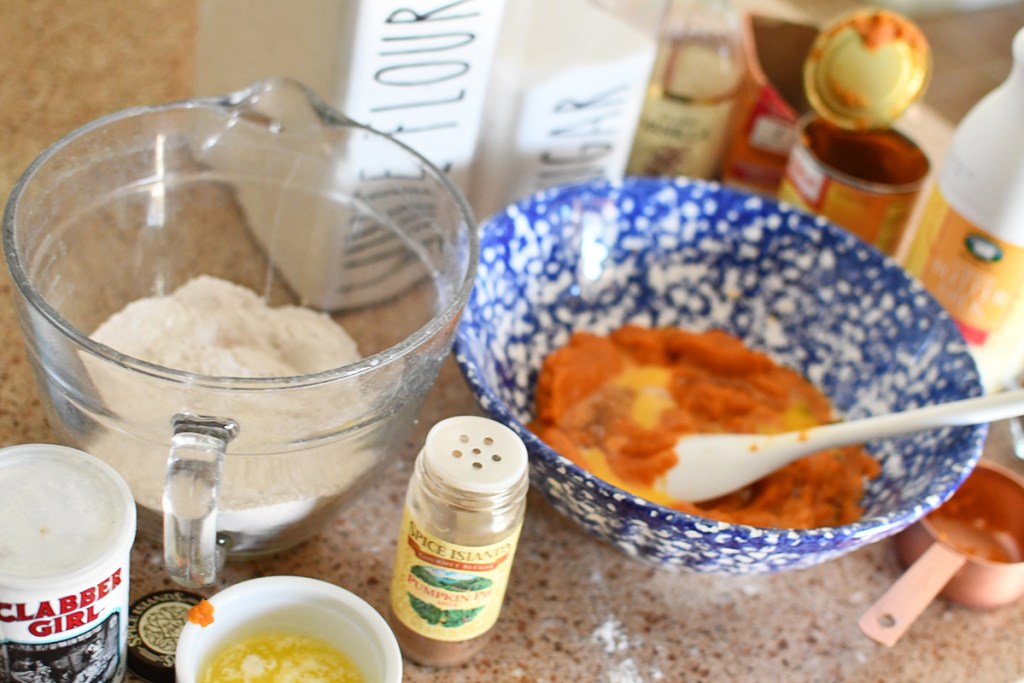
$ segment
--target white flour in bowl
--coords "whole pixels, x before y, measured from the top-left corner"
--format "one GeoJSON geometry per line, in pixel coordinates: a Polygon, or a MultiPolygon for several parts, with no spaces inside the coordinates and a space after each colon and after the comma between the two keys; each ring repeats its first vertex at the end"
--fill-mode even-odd
{"type": "MultiPolygon", "coordinates": [[[[327,515],[335,502],[352,494],[386,455],[373,435],[355,427],[374,410],[362,396],[362,376],[339,381],[236,390],[185,381],[169,382],[119,368],[84,352],[80,357],[104,407],[81,447],[107,461],[127,480],[140,507],[160,516],[172,417],[181,412],[235,420],[240,428],[238,436],[228,445],[219,500],[218,529],[235,535],[236,550],[247,552],[282,543],[280,537],[300,534],[312,517],[327,515]]],[[[92,338],[134,358],[187,372],[235,378],[288,377],[333,369],[360,359],[356,344],[344,329],[325,314],[298,306],[268,307],[262,298],[244,287],[209,276],[199,276],[168,296],[144,298],[130,303],[97,328],[92,338]]]]}
{"type": "Polygon", "coordinates": [[[343,328],[325,314],[298,306],[270,307],[251,290],[231,282],[204,275],[192,279],[169,296],[143,298],[130,303],[99,326],[91,338],[135,358],[178,370],[221,377],[279,377],[309,374],[341,366],[360,359],[356,344],[343,328]]]}

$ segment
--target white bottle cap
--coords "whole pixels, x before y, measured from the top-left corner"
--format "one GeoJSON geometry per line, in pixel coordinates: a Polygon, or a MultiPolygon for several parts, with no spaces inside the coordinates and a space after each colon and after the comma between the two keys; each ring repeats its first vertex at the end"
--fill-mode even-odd
{"type": "Polygon", "coordinates": [[[471,492],[484,494],[497,493],[511,489],[526,475],[528,464],[527,450],[520,437],[507,427],[491,419],[474,416],[458,416],[443,420],[434,425],[427,435],[423,455],[430,469],[448,484],[471,492]]]}

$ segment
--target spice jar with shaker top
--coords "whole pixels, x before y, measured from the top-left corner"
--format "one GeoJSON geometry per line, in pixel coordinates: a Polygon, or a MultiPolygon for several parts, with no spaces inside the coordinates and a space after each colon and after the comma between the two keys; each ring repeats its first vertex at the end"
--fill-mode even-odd
{"type": "Polygon", "coordinates": [[[473,416],[458,416],[438,422],[429,432],[410,479],[398,542],[390,591],[389,620],[405,656],[421,665],[450,666],[468,660],[486,645],[499,617],[525,512],[525,498],[529,487],[527,450],[521,440],[512,430],[490,419],[473,416]]]}

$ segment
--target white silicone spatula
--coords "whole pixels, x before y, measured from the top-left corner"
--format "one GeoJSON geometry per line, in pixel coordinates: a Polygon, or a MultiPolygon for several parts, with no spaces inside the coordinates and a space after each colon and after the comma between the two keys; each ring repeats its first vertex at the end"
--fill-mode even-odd
{"type": "Polygon", "coordinates": [[[952,426],[972,425],[1024,415],[1024,389],[918,408],[902,412],[825,425],[798,431],[767,435],[755,434],[706,434],[681,437],[675,448],[678,461],[666,475],[665,489],[668,494],[682,501],[701,502],[735,491],[799,458],[825,449],[923,430],[952,426]]]}

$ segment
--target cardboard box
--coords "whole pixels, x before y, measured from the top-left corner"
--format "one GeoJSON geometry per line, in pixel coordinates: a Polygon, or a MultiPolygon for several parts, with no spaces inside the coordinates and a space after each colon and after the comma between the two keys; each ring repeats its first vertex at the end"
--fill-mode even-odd
{"type": "Polygon", "coordinates": [[[736,114],[733,138],[724,156],[722,167],[722,181],[728,184],[774,196],[782,179],[790,150],[795,139],[797,122],[802,114],[810,110],[803,88],[803,66],[811,45],[818,34],[817,27],[749,13],[744,16],[744,36],[747,59],[748,77],[736,114]]]}

